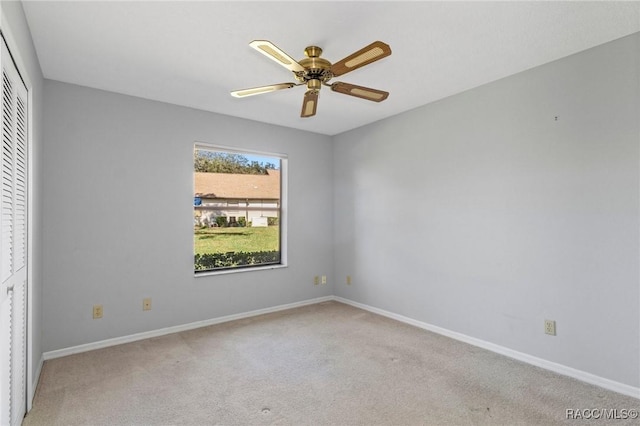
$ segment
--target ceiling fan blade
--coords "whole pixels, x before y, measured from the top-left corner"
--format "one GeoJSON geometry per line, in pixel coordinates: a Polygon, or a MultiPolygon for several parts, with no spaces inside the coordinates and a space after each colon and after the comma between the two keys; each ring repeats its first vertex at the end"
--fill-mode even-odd
{"type": "Polygon", "coordinates": [[[332,91],[348,95],[357,97],[376,102],[380,102],[385,100],[389,96],[388,92],[383,91],[366,87],[340,82],[336,82],[331,85],[332,91]]]}
{"type": "Polygon", "coordinates": [[[269,58],[293,72],[301,72],[306,69],[294,59],[269,41],[265,40],[254,40],[249,45],[269,58]]]}
{"type": "Polygon", "coordinates": [[[358,51],[337,62],[331,66],[331,71],[334,76],[339,76],[388,56],[392,54],[390,46],[380,41],[376,41],[358,51]]]}
{"type": "Polygon", "coordinates": [[[308,90],[305,94],[302,107],[301,116],[303,118],[314,116],[316,114],[318,98],[318,91],[314,90],[308,90]]]}
{"type": "Polygon", "coordinates": [[[279,84],[269,85],[265,86],[236,90],[231,92],[231,95],[238,98],[245,97],[267,93],[278,90],[289,89],[298,85],[294,83],[281,83],[279,84]]]}

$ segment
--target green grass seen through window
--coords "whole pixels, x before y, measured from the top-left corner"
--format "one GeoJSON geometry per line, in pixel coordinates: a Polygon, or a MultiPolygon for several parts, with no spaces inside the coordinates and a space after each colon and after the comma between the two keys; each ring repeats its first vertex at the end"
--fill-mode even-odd
{"type": "Polygon", "coordinates": [[[194,244],[195,254],[223,253],[232,252],[258,252],[279,250],[279,226],[270,226],[268,227],[233,227],[195,228],[194,233],[194,244]]]}

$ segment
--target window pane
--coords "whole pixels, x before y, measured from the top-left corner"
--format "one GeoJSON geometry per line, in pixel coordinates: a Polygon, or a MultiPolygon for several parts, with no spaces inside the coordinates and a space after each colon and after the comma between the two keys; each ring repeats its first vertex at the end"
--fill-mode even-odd
{"type": "Polygon", "coordinates": [[[281,171],[282,165],[281,158],[247,153],[228,152],[212,148],[208,149],[198,146],[194,152],[194,251],[195,257],[194,270],[198,272],[235,268],[244,268],[281,263],[281,232],[280,228],[281,206],[281,171]]]}

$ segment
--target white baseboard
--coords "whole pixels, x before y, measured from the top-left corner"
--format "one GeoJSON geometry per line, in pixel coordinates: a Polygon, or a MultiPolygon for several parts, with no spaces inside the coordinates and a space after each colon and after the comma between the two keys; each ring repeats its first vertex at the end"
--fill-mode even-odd
{"type": "Polygon", "coordinates": [[[334,300],[334,296],[326,296],[298,302],[236,314],[170,327],[99,341],[52,351],[45,352],[42,359],[47,360],[103,348],[146,339],[217,324],[256,316],[299,307],[334,300]]]}
{"type": "Polygon", "coordinates": [[[640,388],[621,383],[563,365],[520,352],[482,340],[413,319],[387,311],[340,297],[334,295],[333,300],[343,303],[405,323],[479,347],[517,360],[597,386],[632,397],[640,399],[640,388]]]}

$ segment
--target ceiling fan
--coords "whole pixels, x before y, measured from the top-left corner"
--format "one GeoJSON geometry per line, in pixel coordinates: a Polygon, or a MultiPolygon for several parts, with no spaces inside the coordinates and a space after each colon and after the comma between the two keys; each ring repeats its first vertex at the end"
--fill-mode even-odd
{"type": "Polygon", "coordinates": [[[303,118],[314,116],[316,112],[319,92],[322,85],[330,87],[332,91],[376,102],[380,102],[388,98],[389,93],[384,91],[342,82],[327,83],[334,77],[343,75],[349,72],[391,55],[391,50],[388,45],[380,41],[376,41],[333,64],[324,58],[319,58],[323,50],[316,46],[309,46],[304,49],[306,57],[298,62],[268,40],[255,40],[250,43],[251,47],[293,72],[294,76],[298,83],[289,82],[232,91],[231,95],[239,98],[262,94],[295,87],[295,86],[306,85],[308,89],[304,96],[301,114],[303,118]]]}

